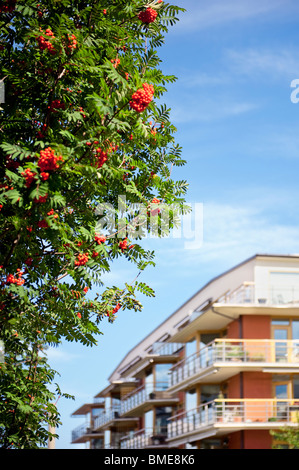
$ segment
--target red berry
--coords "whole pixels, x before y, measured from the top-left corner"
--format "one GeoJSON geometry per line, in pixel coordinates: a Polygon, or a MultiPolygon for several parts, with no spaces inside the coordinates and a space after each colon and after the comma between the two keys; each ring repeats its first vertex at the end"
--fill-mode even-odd
{"type": "Polygon", "coordinates": [[[95,234],[95,240],[99,245],[105,242],[106,241],[106,237],[102,235],[99,235],[95,234]]]}
{"type": "Polygon", "coordinates": [[[157,16],[157,12],[151,8],[150,7],[146,9],[146,10],[139,13],[138,17],[143,23],[148,24],[154,22],[157,16]]]}
{"type": "MultiPolygon", "coordinates": [[[[59,168],[58,160],[59,161],[63,161],[63,160],[62,156],[56,156],[53,149],[49,147],[44,150],[40,151],[40,157],[38,161],[38,165],[41,170],[41,175],[48,172],[49,171],[53,171],[59,168]]],[[[45,178],[46,175],[41,176],[45,178]]]]}
{"type": "Polygon", "coordinates": [[[133,93],[130,103],[131,108],[138,112],[143,112],[152,100],[153,98],[154,92],[154,88],[153,86],[146,83],[144,83],[142,88],[138,89],[135,93],[133,93]]]}
{"type": "Polygon", "coordinates": [[[88,253],[78,254],[76,261],[75,262],[76,267],[77,266],[81,266],[85,265],[88,261],[89,257],[88,253]]]}

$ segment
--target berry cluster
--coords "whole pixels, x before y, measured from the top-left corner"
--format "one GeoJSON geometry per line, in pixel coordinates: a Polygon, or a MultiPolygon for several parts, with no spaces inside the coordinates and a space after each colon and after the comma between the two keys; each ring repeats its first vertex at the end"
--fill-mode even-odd
{"type": "Polygon", "coordinates": [[[126,237],[124,240],[120,241],[118,245],[122,252],[128,248],[128,241],[126,237]]]}
{"type": "Polygon", "coordinates": [[[46,214],[49,216],[53,216],[54,219],[57,219],[59,217],[57,213],[56,214],[53,208],[46,214]]]}
{"type": "Polygon", "coordinates": [[[154,22],[157,16],[157,12],[153,9],[149,7],[145,11],[141,11],[138,16],[138,17],[143,23],[148,24],[154,22]]]}
{"type": "Polygon", "coordinates": [[[45,181],[49,178],[50,174],[47,172],[41,172],[41,175],[40,175],[43,181],[45,181]]]}
{"type": "Polygon", "coordinates": [[[135,93],[133,93],[130,103],[131,108],[138,112],[143,112],[152,100],[153,98],[154,93],[154,89],[153,85],[150,85],[146,83],[144,83],[142,88],[138,89],[135,93]]]}
{"type": "Polygon", "coordinates": [[[11,13],[14,11],[16,4],[16,0],[2,0],[0,6],[0,13],[11,13]]]}
{"type": "Polygon", "coordinates": [[[113,310],[112,313],[113,314],[117,313],[117,312],[121,307],[122,306],[118,303],[113,310]]]}
{"type": "Polygon", "coordinates": [[[38,132],[37,134],[37,138],[43,139],[46,136],[42,133],[45,132],[47,129],[47,124],[43,124],[41,128],[38,132]]]}
{"type": "Polygon", "coordinates": [[[75,262],[76,267],[77,266],[81,266],[85,265],[88,261],[89,257],[88,253],[81,253],[83,254],[78,254],[77,258],[75,262]]]}
{"type": "Polygon", "coordinates": [[[48,106],[48,108],[50,111],[51,112],[56,112],[57,109],[65,109],[65,104],[59,100],[58,99],[51,102],[50,106],[48,106]]]}
{"type": "Polygon", "coordinates": [[[49,226],[46,220],[42,220],[37,223],[38,228],[48,228],[49,226]]]}
{"type": "Polygon", "coordinates": [[[112,63],[114,68],[116,69],[120,63],[120,59],[118,58],[116,59],[112,59],[111,62],[112,63]]]}
{"type": "Polygon", "coordinates": [[[20,174],[25,178],[26,182],[26,187],[29,188],[34,180],[35,180],[36,173],[31,170],[28,168],[23,172],[20,174]]]}
{"type": "MultiPolygon", "coordinates": [[[[155,215],[161,212],[159,208],[157,209],[152,209],[150,212],[150,214],[154,216],[155,215]]],[[[153,199],[150,205],[151,207],[151,204],[160,204],[160,200],[156,198],[153,198],[153,199]]],[[[148,214],[149,216],[149,213],[148,214]]]]}
{"type": "Polygon", "coordinates": [[[12,284],[23,285],[25,281],[22,278],[23,272],[19,269],[17,269],[18,274],[16,275],[19,277],[15,277],[11,274],[8,275],[6,281],[7,284],[12,284]]]}
{"type": "Polygon", "coordinates": [[[38,161],[38,166],[39,166],[42,173],[48,172],[49,171],[53,171],[59,168],[58,160],[59,161],[63,161],[63,160],[62,156],[56,156],[53,149],[49,147],[44,150],[40,151],[40,157],[38,161]]]}
{"type": "Polygon", "coordinates": [[[95,240],[99,245],[105,242],[106,241],[106,237],[102,235],[95,234],[95,240]]]}
{"type": "Polygon", "coordinates": [[[97,160],[96,165],[97,168],[101,168],[106,161],[107,161],[108,157],[108,153],[104,151],[99,147],[96,150],[96,156],[97,160]]]}
{"type": "Polygon", "coordinates": [[[70,37],[69,35],[68,38],[69,43],[67,47],[71,50],[74,49],[76,49],[77,45],[77,42],[76,37],[73,33],[70,37]]]}
{"type": "Polygon", "coordinates": [[[34,202],[39,203],[45,203],[47,201],[48,195],[47,193],[45,196],[39,196],[39,197],[34,199],[34,202]]]}
{"type": "MultiPolygon", "coordinates": [[[[56,51],[52,43],[48,40],[42,36],[38,36],[37,39],[40,50],[48,50],[50,54],[55,55],[56,53],[56,51]]],[[[52,31],[48,28],[45,33],[45,34],[53,39],[55,39],[55,37],[52,31]]]]}
{"type": "Polygon", "coordinates": [[[33,259],[32,257],[28,257],[24,262],[26,265],[30,267],[30,265],[31,267],[33,263],[33,259]]]}

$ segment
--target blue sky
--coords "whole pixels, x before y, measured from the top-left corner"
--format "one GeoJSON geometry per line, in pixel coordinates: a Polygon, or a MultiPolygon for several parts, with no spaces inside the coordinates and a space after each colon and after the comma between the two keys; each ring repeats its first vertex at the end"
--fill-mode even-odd
{"type": "MultiPolygon", "coordinates": [[[[71,442],[71,431],[85,420],[71,417],[71,413],[82,404],[93,400],[94,395],[108,384],[107,378],[128,351],[213,277],[256,253],[286,254],[299,252],[299,191],[298,184],[299,162],[299,104],[291,102],[291,82],[299,77],[299,52],[298,45],[299,3],[295,0],[180,0],[173,3],[188,9],[166,37],[166,44],[159,52],[164,73],[178,76],[178,81],[170,86],[164,100],[171,109],[172,122],[178,127],[177,140],[183,147],[183,156],[188,162],[186,167],[176,170],[175,177],[189,181],[188,203],[203,205],[203,242],[196,248],[186,250],[186,239],[170,237],[162,240],[144,239],[144,247],[155,249],[157,266],[144,272],[141,278],[156,290],[155,299],[141,298],[144,305],[143,313],[120,312],[114,324],[103,323],[97,347],[87,348],[77,344],[62,344],[60,348],[48,350],[51,365],[62,375],[56,379],[63,391],[77,396],[75,401],[60,399],[58,405],[63,424],[58,430],[60,436],[55,448],[76,448],[71,442]]],[[[134,268],[119,260],[105,279],[108,284],[122,285],[133,280],[137,274],[134,268]]]]}

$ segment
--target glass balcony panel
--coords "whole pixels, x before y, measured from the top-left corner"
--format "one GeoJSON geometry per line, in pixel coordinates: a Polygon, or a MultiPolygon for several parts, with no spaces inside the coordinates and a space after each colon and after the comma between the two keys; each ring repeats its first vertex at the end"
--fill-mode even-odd
{"type": "Polygon", "coordinates": [[[283,362],[293,364],[299,363],[299,340],[248,340],[218,339],[203,348],[197,353],[177,363],[170,371],[169,383],[174,386],[201,372],[217,362],[241,362],[250,363],[254,362],[279,363],[283,362]]]}
{"type": "Polygon", "coordinates": [[[299,400],[267,399],[246,399],[242,400],[232,399],[224,399],[222,400],[216,400],[200,406],[193,410],[187,411],[169,419],[168,428],[168,439],[182,436],[190,432],[204,430],[208,426],[213,426],[218,422],[218,427],[223,423],[224,425],[236,423],[240,423],[242,429],[249,423],[256,423],[257,427],[261,423],[268,423],[273,421],[284,424],[297,422],[297,418],[299,415],[299,400]]]}

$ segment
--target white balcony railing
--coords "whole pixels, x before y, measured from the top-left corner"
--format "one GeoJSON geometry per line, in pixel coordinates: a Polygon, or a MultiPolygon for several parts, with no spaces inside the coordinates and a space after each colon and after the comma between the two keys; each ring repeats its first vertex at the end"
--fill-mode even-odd
{"type": "Polygon", "coordinates": [[[120,445],[121,449],[140,449],[148,447],[152,447],[159,446],[165,444],[167,436],[167,427],[160,429],[155,429],[150,428],[139,430],[121,439],[121,443],[120,445]]]}
{"type": "Polygon", "coordinates": [[[230,304],[246,304],[269,305],[276,305],[299,304],[299,286],[297,285],[284,286],[270,285],[262,286],[258,285],[253,282],[245,282],[233,291],[226,292],[222,297],[217,300],[217,303],[230,304]]]}
{"type": "Polygon", "coordinates": [[[181,343],[171,343],[157,342],[153,344],[151,353],[149,354],[159,354],[160,356],[169,355],[176,355],[183,347],[184,349],[185,344],[181,343]]]}
{"type": "Polygon", "coordinates": [[[107,409],[104,413],[103,413],[95,419],[94,424],[94,428],[97,429],[103,426],[107,423],[116,419],[119,417],[120,410],[120,406],[115,407],[115,406],[112,408],[107,409]]]}
{"type": "Polygon", "coordinates": [[[202,372],[209,367],[216,363],[229,363],[233,365],[237,362],[241,362],[249,364],[257,363],[286,364],[299,364],[299,340],[266,340],[216,339],[203,348],[198,352],[177,363],[171,370],[169,376],[169,387],[172,387],[202,372]]]}
{"type": "Polygon", "coordinates": [[[157,382],[155,383],[147,383],[130,393],[123,398],[121,402],[120,413],[123,414],[139,406],[148,401],[156,399],[162,399],[173,398],[167,393],[168,383],[166,382],[157,382]]]}
{"type": "Polygon", "coordinates": [[[168,430],[168,439],[172,439],[181,437],[185,435],[199,433],[200,439],[200,432],[209,428],[215,428],[228,427],[243,429],[247,427],[265,427],[269,429],[275,427],[287,424],[298,425],[299,411],[299,400],[267,399],[219,399],[199,406],[192,410],[181,413],[169,419],[168,430]]]}

